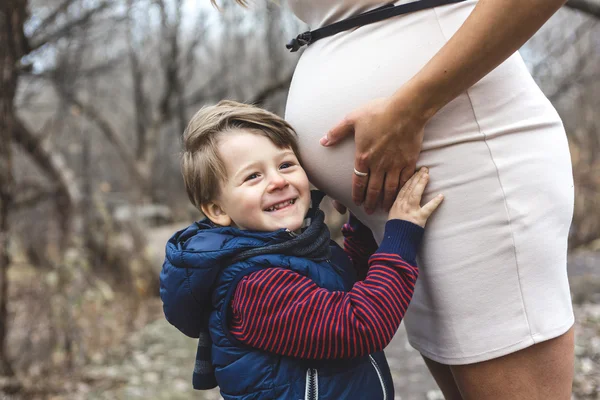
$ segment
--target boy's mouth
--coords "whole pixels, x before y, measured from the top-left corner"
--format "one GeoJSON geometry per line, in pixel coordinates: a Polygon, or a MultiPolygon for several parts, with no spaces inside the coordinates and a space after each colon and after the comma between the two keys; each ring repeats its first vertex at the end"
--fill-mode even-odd
{"type": "Polygon", "coordinates": [[[275,204],[270,207],[265,209],[264,211],[271,212],[279,210],[288,207],[296,203],[297,198],[293,198],[295,199],[291,199],[275,204]]]}

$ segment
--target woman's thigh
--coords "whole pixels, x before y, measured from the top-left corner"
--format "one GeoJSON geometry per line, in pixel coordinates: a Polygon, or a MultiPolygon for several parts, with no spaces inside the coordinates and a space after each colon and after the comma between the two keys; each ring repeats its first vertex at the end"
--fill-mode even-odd
{"type": "Polygon", "coordinates": [[[449,365],[439,363],[424,356],[422,356],[429,370],[443,394],[445,400],[463,400],[462,396],[454,379],[451,368],[449,365]]]}
{"type": "Polygon", "coordinates": [[[572,327],[568,332],[561,336],[532,346],[502,357],[478,363],[463,365],[449,366],[435,362],[424,357],[427,365],[447,400],[522,400],[569,400],[571,396],[574,364],[574,331],[572,327]]]}

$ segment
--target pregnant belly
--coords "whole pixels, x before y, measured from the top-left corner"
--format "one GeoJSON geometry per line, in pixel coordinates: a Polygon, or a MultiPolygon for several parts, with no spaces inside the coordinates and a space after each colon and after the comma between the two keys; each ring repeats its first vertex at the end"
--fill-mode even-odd
{"type": "MultiPolygon", "coordinates": [[[[319,145],[319,139],[354,109],[377,97],[390,96],[426,64],[460,26],[472,9],[474,2],[468,2],[423,11],[342,33],[311,45],[303,54],[295,72],[286,107],[286,118],[297,130],[304,164],[311,182],[331,196],[341,201],[374,230],[376,238],[381,239],[387,215],[381,211],[368,217],[360,208],[351,205],[352,175],[354,163],[354,142],[351,138],[332,148],[325,148],[319,145]]],[[[431,168],[431,181],[424,196],[425,202],[441,191],[446,197],[445,203],[452,203],[452,193],[465,200],[473,190],[472,181],[487,182],[494,187],[483,186],[477,189],[501,195],[497,186],[496,166],[490,158],[489,141],[498,136],[523,136],[525,132],[535,133],[560,124],[558,115],[533,81],[519,55],[515,54],[471,88],[444,107],[426,126],[423,147],[418,164],[431,168]]],[[[525,150],[519,140],[514,140],[515,151],[525,150]]],[[[525,155],[520,158],[524,163],[530,156],[525,155]]],[[[556,133],[559,137],[564,134],[560,128],[556,133]]],[[[519,165],[513,156],[512,165],[519,165]]]]}

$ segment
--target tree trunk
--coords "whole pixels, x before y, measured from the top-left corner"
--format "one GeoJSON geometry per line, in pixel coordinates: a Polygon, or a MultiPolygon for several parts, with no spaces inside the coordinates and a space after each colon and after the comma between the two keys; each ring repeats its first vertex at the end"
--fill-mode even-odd
{"type": "Polygon", "coordinates": [[[5,0],[0,9],[0,142],[0,374],[7,376],[15,375],[7,355],[6,339],[8,330],[7,305],[8,299],[8,269],[11,261],[9,251],[9,242],[10,230],[9,219],[14,193],[14,180],[12,172],[12,151],[11,142],[14,119],[14,101],[18,76],[15,69],[16,63],[19,58],[19,47],[16,41],[15,33],[22,28],[22,21],[19,17],[19,9],[18,5],[9,0],[5,0]]]}
{"type": "Polygon", "coordinates": [[[76,176],[68,166],[62,155],[51,146],[49,142],[43,140],[31,133],[24,123],[17,118],[13,119],[13,141],[22,147],[30,156],[34,162],[40,169],[46,173],[56,190],[55,196],[56,202],[56,207],[59,217],[59,221],[62,233],[61,249],[64,250],[71,245],[71,239],[73,234],[76,229],[75,224],[81,224],[80,218],[75,218],[79,213],[81,194],[76,181],[76,176]]]}

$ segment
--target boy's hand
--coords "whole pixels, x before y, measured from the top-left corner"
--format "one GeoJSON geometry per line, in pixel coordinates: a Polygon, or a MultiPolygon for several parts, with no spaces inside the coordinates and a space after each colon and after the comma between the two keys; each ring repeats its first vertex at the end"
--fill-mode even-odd
{"type": "Polygon", "coordinates": [[[443,195],[439,194],[434,198],[422,207],[420,206],[422,195],[429,179],[428,168],[422,168],[410,178],[402,188],[398,194],[396,199],[389,213],[388,220],[395,219],[399,219],[408,221],[420,226],[424,227],[428,219],[433,212],[443,200],[443,195]]]}

